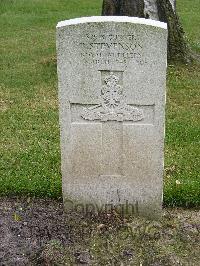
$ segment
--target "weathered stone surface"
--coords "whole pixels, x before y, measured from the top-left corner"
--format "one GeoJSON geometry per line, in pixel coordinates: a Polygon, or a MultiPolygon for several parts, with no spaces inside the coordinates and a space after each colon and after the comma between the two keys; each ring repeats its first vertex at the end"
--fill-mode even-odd
{"type": "Polygon", "coordinates": [[[57,45],[61,138],[63,195],[66,206],[70,205],[75,207],[77,203],[90,204],[90,208],[107,208],[109,203],[117,206],[130,204],[134,205],[134,211],[138,211],[140,215],[159,217],[162,206],[162,191],[164,135],[165,91],[167,52],[167,33],[166,24],[155,21],[135,18],[121,17],[90,17],[59,22],[57,26],[57,45]]]}

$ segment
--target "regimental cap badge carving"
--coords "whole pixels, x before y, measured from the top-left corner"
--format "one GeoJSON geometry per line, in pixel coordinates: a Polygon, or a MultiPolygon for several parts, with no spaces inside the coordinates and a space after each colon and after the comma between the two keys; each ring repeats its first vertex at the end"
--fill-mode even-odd
{"type": "Polygon", "coordinates": [[[104,80],[106,84],[117,84],[119,82],[119,78],[112,73],[114,72],[109,72],[111,73],[107,76],[106,76],[104,80]]]}
{"type": "Polygon", "coordinates": [[[119,77],[117,77],[113,72],[109,72],[111,73],[105,77],[104,80],[105,85],[102,85],[101,94],[101,104],[88,108],[85,108],[82,114],[81,113],[81,117],[87,120],[113,121],[139,121],[143,119],[144,117],[142,110],[140,110],[125,103],[125,98],[123,94],[123,88],[119,83],[119,77]]]}

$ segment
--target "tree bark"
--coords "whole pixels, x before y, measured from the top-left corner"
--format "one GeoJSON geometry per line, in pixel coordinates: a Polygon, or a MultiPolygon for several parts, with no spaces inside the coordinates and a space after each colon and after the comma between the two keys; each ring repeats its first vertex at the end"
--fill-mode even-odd
{"type": "Polygon", "coordinates": [[[184,38],[184,32],[182,27],[180,24],[179,19],[176,13],[176,0],[103,0],[102,13],[103,16],[110,16],[108,15],[115,16],[132,16],[144,18],[148,18],[168,23],[168,61],[181,61],[187,63],[190,61],[191,57],[189,49],[184,38]]]}
{"type": "Polygon", "coordinates": [[[170,2],[172,6],[174,11],[176,10],[176,0],[170,0],[170,2]]]}
{"type": "Polygon", "coordinates": [[[189,51],[186,42],[184,38],[184,32],[182,27],[180,24],[178,17],[171,4],[169,0],[164,0],[160,1],[157,1],[158,10],[159,20],[168,24],[168,58],[171,60],[175,59],[175,60],[187,62],[189,59],[189,51]]]}
{"type": "Polygon", "coordinates": [[[103,1],[102,14],[103,15],[130,16],[144,17],[144,4],[143,0],[125,1],[127,0],[105,0],[107,1],[103,1]]]}

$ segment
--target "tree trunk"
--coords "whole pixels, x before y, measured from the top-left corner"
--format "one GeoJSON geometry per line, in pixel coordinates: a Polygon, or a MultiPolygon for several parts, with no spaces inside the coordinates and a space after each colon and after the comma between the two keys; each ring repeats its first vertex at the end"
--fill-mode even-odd
{"type": "Polygon", "coordinates": [[[190,61],[191,57],[189,49],[184,38],[184,32],[180,24],[178,17],[176,13],[176,0],[104,0],[102,8],[102,15],[106,16],[110,15],[117,16],[132,16],[162,21],[168,23],[168,61],[181,61],[187,63],[190,61]]]}

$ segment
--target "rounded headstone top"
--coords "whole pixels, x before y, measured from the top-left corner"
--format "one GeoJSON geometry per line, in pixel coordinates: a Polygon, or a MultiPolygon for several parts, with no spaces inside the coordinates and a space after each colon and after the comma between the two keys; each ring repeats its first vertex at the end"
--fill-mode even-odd
{"type": "Polygon", "coordinates": [[[163,22],[153,20],[149,19],[140,18],[136,17],[120,16],[93,16],[91,17],[84,17],[72,19],[67,20],[58,22],[57,27],[57,28],[64,27],[69,25],[73,25],[86,23],[90,23],[111,22],[127,23],[141,24],[148,25],[165,29],[167,29],[167,24],[163,22]]]}

